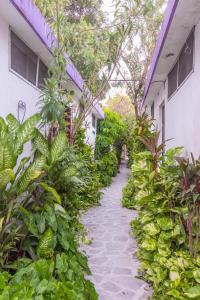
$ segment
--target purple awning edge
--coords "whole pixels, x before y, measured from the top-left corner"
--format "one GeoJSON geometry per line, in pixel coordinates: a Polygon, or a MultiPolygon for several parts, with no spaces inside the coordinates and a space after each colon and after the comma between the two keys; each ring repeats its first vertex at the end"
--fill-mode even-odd
{"type": "MultiPolygon", "coordinates": [[[[10,1],[24,18],[34,31],[43,43],[52,54],[53,54],[53,50],[56,46],[57,45],[57,41],[55,36],[52,30],[51,30],[44,17],[41,13],[37,6],[34,4],[32,0],[10,0],[10,1]]],[[[71,60],[69,59],[67,54],[66,55],[68,63],[67,61],[66,71],[67,73],[71,79],[77,86],[82,92],[83,89],[83,80],[81,76],[77,70],[76,69],[71,60]]]]}
{"type": "Polygon", "coordinates": [[[147,75],[147,79],[146,81],[144,95],[142,105],[143,106],[145,101],[151,84],[153,79],[161,52],[165,43],[166,39],[168,33],[174,16],[179,0],[168,0],[167,8],[166,9],[163,23],[162,24],[158,39],[156,45],[154,52],[152,57],[151,64],[149,71],[147,75]]]}

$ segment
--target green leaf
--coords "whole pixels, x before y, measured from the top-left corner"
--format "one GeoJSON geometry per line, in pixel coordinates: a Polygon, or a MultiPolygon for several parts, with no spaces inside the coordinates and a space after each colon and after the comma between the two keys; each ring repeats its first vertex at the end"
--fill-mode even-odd
{"type": "Polygon", "coordinates": [[[148,251],[155,251],[157,248],[157,244],[155,239],[147,238],[143,240],[140,246],[142,246],[140,247],[148,251]]]}
{"type": "Polygon", "coordinates": [[[179,299],[180,299],[180,295],[181,296],[179,291],[175,289],[170,290],[168,293],[167,291],[167,295],[172,296],[176,299],[176,298],[179,299]]]}
{"type": "Polygon", "coordinates": [[[0,171],[0,189],[3,189],[9,182],[13,182],[15,178],[15,175],[13,170],[11,169],[6,169],[2,171],[0,171]]]}
{"type": "Polygon", "coordinates": [[[24,157],[20,162],[20,163],[16,172],[16,178],[18,174],[22,171],[25,166],[25,164],[32,158],[28,157],[24,157]]]}
{"type": "Polygon", "coordinates": [[[16,161],[15,156],[13,150],[14,152],[14,150],[10,144],[7,140],[4,140],[4,141],[0,143],[0,171],[4,170],[5,169],[13,169],[15,165],[16,161]]]}
{"type": "Polygon", "coordinates": [[[200,294],[200,285],[196,285],[198,286],[195,286],[189,289],[188,290],[185,294],[188,298],[192,299],[196,299],[198,298],[199,300],[200,294]]]}
{"type": "Polygon", "coordinates": [[[158,218],[157,221],[158,225],[162,230],[166,231],[172,229],[173,229],[174,226],[173,223],[172,219],[168,217],[161,217],[163,218],[158,218]]]}
{"type": "Polygon", "coordinates": [[[197,283],[200,283],[200,269],[195,270],[193,271],[193,275],[197,283]]]}
{"type": "Polygon", "coordinates": [[[15,139],[18,131],[20,127],[20,124],[18,120],[11,114],[9,114],[8,116],[7,114],[6,121],[7,119],[8,129],[9,131],[12,136],[13,139],[15,139]]]}
{"type": "Polygon", "coordinates": [[[55,201],[59,204],[61,204],[61,198],[59,194],[57,192],[55,188],[54,190],[54,188],[47,185],[46,183],[42,182],[40,184],[39,182],[40,188],[41,186],[44,190],[52,195],[54,200],[55,201]]]}
{"type": "Polygon", "coordinates": [[[40,239],[38,245],[37,249],[37,253],[40,257],[45,258],[49,258],[53,256],[55,244],[54,234],[51,228],[49,227],[44,233],[40,239]]]}
{"type": "Polygon", "coordinates": [[[51,146],[51,163],[53,164],[60,160],[61,159],[63,154],[67,148],[67,141],[66,132],[60,132],[55,138],[51,146]]]}
{"type": "Polygon", "coordinates": [[[57,220],[56,217],[54,209],[49,205],[45,205],[45,218],[47,222],[48,225],[56,232],[58,228],[57,220]]]}
{"type": "Polygon", "coordinates": [[[1,232],[4,220],[4,217],[1,217],[0,220],[0,232],[1,232]]]}
{"type": "Polygon", "coordinates": [[[4,140],[7,134],[8,130],[7,131],[8,128],[3,118],[0,116],[0,139],[3,140],[4,140]]]}
{"type": "Polygon", "coordinates": [[[171,270],[169,274],[169,277],[171,281],[174,281],[179,280],[180,282],[180,276],[178,272],[174,270],[171,270]]]}
{"type": "Polygon", "coordinates": [[[34,137],[35,133],[35,127],[38,123],[40,120],[40,114],[35,114],[29,118],[21,125],[17,135],[17,138],[15,146],[15,150],[17,154],[19,154],[21,153],[23,149],[23,145],[34,137]]]}
{"type": "Polygon", "coordinates": [[[21,205],[19,208],[23,216],[24,223],[25,223],[30,233],[37,237],[39,236],[38,229],[36,222],[36,220],[33,214],[23,207],[21,205]]]}
{"type": "Polygon", "coordinates": [[[34,160],[32,164],[30,164],[30,165],[19,178],[17,181],[16,186],[15,186],[18,193],[19,194],[23,193],[31,183],[37,179],[39,177],[40,177],[43,172],[43,168],[46,162],[46,161],[45,157],[41,156],[34,160]]]}
{"type": "Polygon", "coordinates": [[[143,229],[147,235],[153,236],[157,235],[160,231],[160,230],[157,224],[153,223],[150,223],[148,224],[143,227],[143,229]]]}
{"type": "Polygon", "coordinates": [[[45,138],[40,132],[40,131],[36,129],[35,131],[36,133],[36,137],[34,139],[33,144],[35,149],[36,149],[43,155],[47,158],[49,158],[50,153],[49,149],[48,142],[45,138]]]}

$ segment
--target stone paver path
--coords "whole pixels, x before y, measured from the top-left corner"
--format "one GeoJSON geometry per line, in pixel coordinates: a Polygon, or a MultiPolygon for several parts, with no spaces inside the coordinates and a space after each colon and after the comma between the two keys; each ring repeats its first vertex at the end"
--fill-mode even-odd
{"type": "Polygon", "coordinates": [[[115,178],[114,178],[111,186],[103,191],[104,195],[100,205],[102,206],[91,208],[88,212],[82,216],[81,220],[88,232],[88,238],[92,240],[91,245],[83,245],[82,249],[88,254],[89,264],[92,274],[90,280],[94,283],[99,296],[99,300],[143,300],[147,299],[150,292],[149,287],[144,281],[135,278],[139,264],[133,253],[136,251],[136,243],[130,235],[131,230],[130,225],[130,221],[136,217],[136,211],[126,209],[121,206],[122,188],[126,185],[128,176],[128,170],[123,164],[120,174],[115,178]]]}

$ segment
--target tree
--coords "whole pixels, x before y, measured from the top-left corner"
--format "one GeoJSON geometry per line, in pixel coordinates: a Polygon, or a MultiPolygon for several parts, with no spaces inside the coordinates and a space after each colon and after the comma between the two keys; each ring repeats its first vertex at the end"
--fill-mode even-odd
{"type": "Polygon", "coordinates": [[[117,7],[118,18],[122,20],[130,18],[132,23],[132,29],[126,41],[126,47],[122,54],[122,57],[117,67],[117,73],[119,77],[123,79],[124,82],[119,84],[127,86],[126,87],[127,92],[131,99],[133,104],[134,104],[136,117],[139,115],[140,106],[143,95],[145,81],[153,50],[155,46],[156,40],[162,19],[163,15],[163,8],[166,1],[164,0],[139,0],[135,1],[127,0],[121,0],[117,7]]]}
{"type": "Polygon", "coordinates": [[[124,118],[131,116],[133,117],[135,116],[135,112],[134,107],[129,96],[125,95],[117,94],[117,95],[107,101],[106,106],[107,107],[112,111],[116,112],[122,116],[124,118]]]}
{"type": "Polygon", "coordinates": [[[62,45],[63,50],[65,50],[81,74],[85,81],[91,92],[96,92],[102,80],[105,66],[111,65],[113,60],[113,53],[115,53],[119,39],[119,33],[115,30],[110,30],[107,27],[107,21],[104,13],[101,7],[102,0],[78,0],[74,1],[68,0],[57,0],[53,1],[49,0],[36,0],[36,3],[46,17],[54,31],[57,33],[57,37],[62,45]]]}
{"type": "MultiPolygon", "coordinates": [[[[84,92],[82,96],[84,105],[83,113],[79,114],[78,108],[73,108],[76,112],[73,122],[73,130],[71,140],[74,141],[76,135],[93,106],[102,99],[109,87],[109,80],[113,74],[122,52],[123,43],[130,29],[129,24],[125,26],[122,24],[116,24],[116,26],[108,26],[100,6],[100,1],[96,0],[88,1],[84,0],[79,3],[85,3],[85,12],[87,11],[86,7],[89,5],[88,11],[91,7],[91,3],[97,3],[96,8],[99,8],[95,21],[87,18],[85,14],[73,21],[69,16],[69,1],[65,0],[57,0],[53,1],[47,0],[37,0],[36,2],[42,10],[45,15],[48,19],[52,28],[55,32],[58,40],[58,47],[55,51],[55,68],[56,72],[52,70],[53,76],[57,82],[57,88],[63,98],[63,79],[67,80],[65,72],[65,53],[67,52],[75,64],[77,68],[81,73],[85,81],[84,92]],[[88,87],[91,93],[88,97],[88,87]]],[[[41,100],[41,107],[47,116],[48,107],[53,106],[43,102],[47,109],[43,109],[41,100]]],[[[80,16],[80,10],[73,2],[72,6],[78,9],[77,14],[74,10],[74,14],[80,16]]],[[[59,93],[54,93],[50,89],[49,93],[51,95],[59,93]]],[[[45,97],[48,99],[55,102],[51,97],[45,97]]]]}

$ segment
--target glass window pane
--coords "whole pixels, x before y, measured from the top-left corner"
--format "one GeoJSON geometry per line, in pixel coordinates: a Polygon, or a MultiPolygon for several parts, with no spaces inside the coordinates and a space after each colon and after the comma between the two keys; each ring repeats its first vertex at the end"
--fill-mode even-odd
{"type": "Polygon", "coordinates": [[[193,69],[193,59],[194,41],[194,30],[190,35],[183,48],[180,55],[179,62],[179,77],[178,84],[180,85],[193,69]]]}
{"type": "Polygon", "coordinates": [[[37,64],[37,56],[30,48],[26,46],[24,42],[19,39],[12,31],[11,34],[11,68],[22,76],[33,84],[35,85],[36,84],[37,64]]]}
{"type": "Polygon", "coordinates": [[[93,128],[96,128],[96,118],[94,114],[92,114],[92,124],[93,128]]]}
{"type": "Polygon", "coordinates": [[[177,77],[178,65],[178,61],[174,66],[170,73],[169,72],[168,79],[168,98],[176,91],[177,87],[177,77]]]}
{"type": "Polygon", "coordinates": [[[38,83],[38,87],[41,88],[44,86],[44,80],[47,79],[48,75],[48,69],[46,65],[40,60],[39,63],[39,68],[38,83]]]}
{"type": "Polygon", "coordinates": [[[151,118],[154,119],[154,101],[151,106],[151,118]]]}

